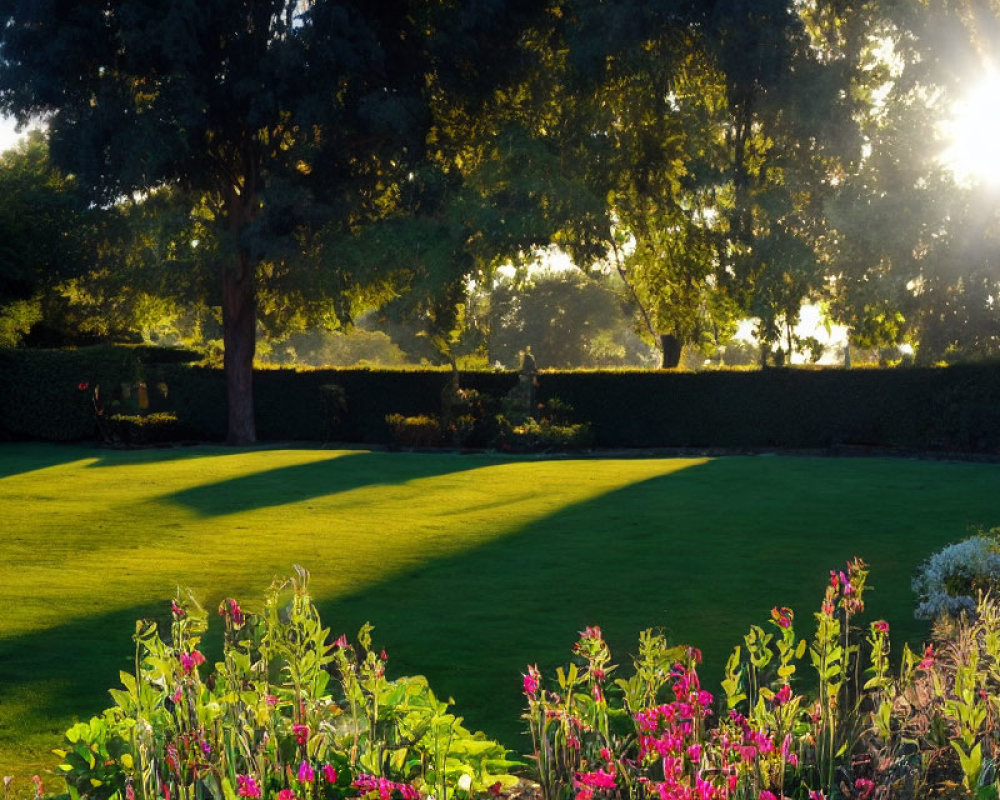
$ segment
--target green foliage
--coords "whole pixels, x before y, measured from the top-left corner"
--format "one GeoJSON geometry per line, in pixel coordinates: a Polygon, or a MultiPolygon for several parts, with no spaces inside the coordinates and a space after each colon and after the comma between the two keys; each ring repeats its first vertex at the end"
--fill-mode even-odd
{"type": "Polygon", "coordinates": [[[179,597],[172,602],[168,638],[162,638],[156,621],[136,622],[134,670],[121,673],[123,688],[111,690],[115,705],[100,716],[68,729],[59,767],[73,800],[173,797],[218,799],[265,794],[269,798],[285,790],[304,800],[335,800],[357,791],[362,797],[376,791],[412,799],[435,790],[443,798],[460,786],[468,793],[517,782],[507,771],[515,765],[500,744],[467,730],[445,702],[439,701],[421,675],[391,680],[386,676],[386,653],[374,650],[369,624],[359,631],[357,648],[344,635],[332,643],[308,592],[308,574],[298,566],[294,578],[272,584],[260,615],[245,612],[233,598],[224,600],[219,609],[224,625],[222,658],[203,681],[200,666],[206,660],[199,648],[208,626],[206,613],[191,596],[179,597]]]}
{"type": "Polygon", "coordinates": [[[178,426],[177,416],[172,412],[156,412],[149,414],[136,415],[120,414],[113,414],[108,417],[107,422],[112,441],[135,445],[140,445],[172,441],[177,438],[178,426]]]}
{"type": "Polygon", "coordinates": [[[386,417],[386,423],[389,428],[392,443],[403,446],[414,446],[423,447],[440,445],[443,441],[443,435],[440,422],[436,417],[428,415],[406,416],[399,414],[393,414],[386,417]]]}

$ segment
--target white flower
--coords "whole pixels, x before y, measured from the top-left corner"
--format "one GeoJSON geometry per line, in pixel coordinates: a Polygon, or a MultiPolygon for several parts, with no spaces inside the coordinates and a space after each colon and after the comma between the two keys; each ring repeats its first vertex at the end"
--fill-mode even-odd
{"type": "Polygon", "coordinates": [[[466,773],[463,773],[458,780],[457,785],[458,789],[468,793],[471,788],[472,784],[472,776],[466,773]]]}
{"type": "Polygon", "coordinates": [[[994,540],[981,536],[975,536],[944,548],[931,556],[919,569],[911,587],[920,599],[914,615],[920,619],[932,619],[941,614],[957,615],[964,611],[972,611],[976,606],[976,598],[959,591],[959,587],[973,586],[990,587],[1000,586],[1000,555],[994,540]]]}

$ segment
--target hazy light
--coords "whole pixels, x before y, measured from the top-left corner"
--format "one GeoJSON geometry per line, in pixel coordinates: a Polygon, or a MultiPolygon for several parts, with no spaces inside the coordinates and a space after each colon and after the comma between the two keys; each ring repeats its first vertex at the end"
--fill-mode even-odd
{"type": "Polygon", "coordinates": [[[991,70],[984,73],[981,79],[953,108],[953,117],[943,125],[948,145],[942,157],[945,164],[952,170],[959,181],[967,183],[983,183],[1000,188],[1000,101],[1000,76],[991,70]]]}

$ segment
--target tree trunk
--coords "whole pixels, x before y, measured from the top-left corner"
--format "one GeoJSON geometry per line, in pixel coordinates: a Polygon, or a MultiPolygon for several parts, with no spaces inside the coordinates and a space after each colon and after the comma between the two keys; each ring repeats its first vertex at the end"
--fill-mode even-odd
{"type": "Polygon", "coordinates": [[[677,336],[670,334],[661,334],[660,337],[662,353],[662,361],[661,368],[666,369],[676,368],[679,364],[682,350],[682,342],[677,336]]]}
{"type": "Polygon", "coordinates": [[[255,263],[250,253],[240,240],[241,235],[256,211],[256,197],[245,198],[233,190],[227,200],[229,231],[237,257],[222,266],[222,291],[224,370],[227,394],[228,417],[227,442],[234,445],[246,445],[256,442],[253,391],[253,363],[255,351],[256,321],[255,263]]]}

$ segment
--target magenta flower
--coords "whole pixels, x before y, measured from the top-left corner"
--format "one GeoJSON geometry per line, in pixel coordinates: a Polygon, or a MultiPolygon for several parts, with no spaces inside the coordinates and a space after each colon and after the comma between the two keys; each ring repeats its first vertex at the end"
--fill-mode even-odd
{"type": "Polygon", "coordinates": [[[194,650],[189,653],[181,653],[180,660],[184,674],[188,675],[191,674],[195,667],[205,662],[205,657],[198,650],[194,650]]]}
{"type": "Polygon", "coordinates": [[[924,652],[924,657],[919,663],[918,667],[925,670],[930,669],[934,666],[935,660],[935,655],[933,645],[927,645],[924,652]]]}
{"type": "Polygon", "coordinates": [[[291,789],[286,788],[281,790],[278,794],[278,800],[296,800],[294,793],[291,789]]]}
{"type": "Polygon", "coordinates": [[[875,633],[888,634],[889,630],[889,625],[887,621],[883,620],[879,620],[872,623],[872,631],[875,633]]]}
{"type": "Polygon", "coordinates": [[[248,798],[261,798],[261,789],[252,776],[239,774],[237,776],[237,792],[238,796],[248,798]]]}
{"type": "Polygon", "coordinates": [[[298,767],[297,778],[300,783],[312,783],[315,778],[315,772],[311,765],[307,761],[303,760],[298,767]]]}
{"type": "Polygon", "coordinates": [[[790,685],[784,683],[775,695],[775,703],[778,705],[782,705],[788,702],[792,696],[792,691],[790,685]]]}
{"type": "Polygon", "coordinates": [[[778,800],[777,796],[771,792],[767,790],[762,790],[759,796],[759,800],[778,800]]]}
{"type": "Polygon", "coordinates": [[[523,677],[523,688],[525,695],[531,697],[535,696],[539,689],[540,673],[535,666],[528,666],[528,671],[523,677]]]}
{"type": "Polygon", "coordinates": [[[239,627],[243,625],[245,621],[245,616],[237,601],[232,598],[228,598],[220,604],[219,613],[223,618],[228,618],[234,626],[239,627]]]}
{"type": "Polygon", "coordinates": [[[338,772],[329,764],[325,764],[322,769],[323,776],[328,783],[335,784],[338,778],[338,772]]]}
{"type": "Polygon", "coordinates": [[[616,786],[616,774],[614,770],[609,771],[599,768],[598,770],[586,773],[576,773],[574,777],[574,783],[577,788],[584,786],[605,789],[614,789],[616,786]]]}
{"type": "Polygon", "coordinates": [[[872,780],[864,778],[860,778],[855,781],[855,788],[859,800],[865,800],[872,795],[875,785],[872,780]]]}
{"type": "Polygon", "coordinates": [[[171,609],[174,616],[179,619],[184,617],[186,612],[183,608],[176,603],[176,601],[171,601],[171,609]]]}
{"type": "Polygon", "coordinates": [[[309,726],[302,724],[294,724],[292,730],[297,742],[301,746],[305,746],[307,743],[309,735],[309,726]]]}

